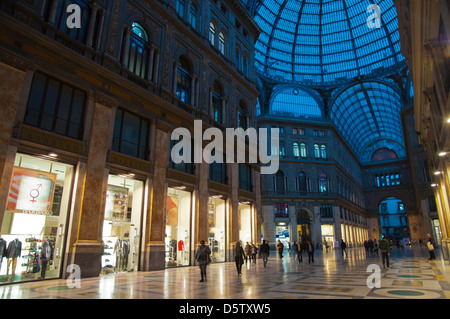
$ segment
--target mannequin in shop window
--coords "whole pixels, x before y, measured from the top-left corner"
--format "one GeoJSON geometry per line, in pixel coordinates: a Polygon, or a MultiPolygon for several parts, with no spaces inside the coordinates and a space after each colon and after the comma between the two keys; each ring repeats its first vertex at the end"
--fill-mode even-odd
{"type": "Polygon", "coordinates": [[[115,271],[119,271],[122,264],[121,265],[122,257],[122,239],[119,238],[116,242],[114,248],[114,253],[116,257],[115,270],[115,271]]]}
{"type": "Polygon", "coordinates": [[[15,275],[15,271],[17,263],[17,258],[21,256],[22,243],[16,238],[15,240],[11,241],[8,245],[6,255],[7,259],[7,263],[6,280],[8,280],[9,268],[12,262],[12,274],[11,280],[14,280],[15,275]]]}
{"type": "Polygon", "coordinates": [[[122,243],[122,267],[121,267],[123,271],[127,271],[128,269],[128,256],[130,252],[130,243],[128,237],[129,239],[129,232],[125,233],[124,238],[125,238],[122,243]]]}
{"type": "Polygon", "coordinates": [[[0,270],[2,265],[3,260],[4,256],[5,258],[7,254],[7,242],[2,238],[0,238],[0,270]]]}
{"type": "Polygon", "coordinates": [[[44,239],[41,252],[41,262],[42,260],[41,269],[41,279],[44,279],[48,263],[50,261],[52,253],[52,248],[50,242],[49,243],[48,239],[44,239]]]}

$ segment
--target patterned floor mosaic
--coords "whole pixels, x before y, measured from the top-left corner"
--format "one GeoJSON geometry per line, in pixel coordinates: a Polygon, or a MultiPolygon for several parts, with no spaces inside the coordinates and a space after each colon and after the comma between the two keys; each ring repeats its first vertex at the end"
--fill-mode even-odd
{"type": "Polygon", "coordinates": [[[375,254],[368,254],[362,249],[356,248],[348,249],[347,257],[342,257],[339,251],[316,251],[315,263],[309,263],[305,255],[301,264],[293,255],[286,254],[282,260],[272,254],[265,269],[259,259],[256,264],[249,264],[244,267],[242,276],[238,276],[233,262],[208,265],[208,281],[199,283],[200,272],[197,267],[172,268],[161,271],[113,274],[81,280],[81,288],[68,288],[66,280],[50,280],[0,286],[0,298],[5,299],[141,299],[322,299],[450,299],[450,263],[441,259],[439,253],[436,261],[429,261],[426,249],[419,247],[392,249],[390,260],[390,268],[382,269],[380,257],[375,254]],[[374,265],[381,266],[379,276],[367,269],[374,265]],[[380,279],[380,286],[375,288],[376,278],[380,279]]]}

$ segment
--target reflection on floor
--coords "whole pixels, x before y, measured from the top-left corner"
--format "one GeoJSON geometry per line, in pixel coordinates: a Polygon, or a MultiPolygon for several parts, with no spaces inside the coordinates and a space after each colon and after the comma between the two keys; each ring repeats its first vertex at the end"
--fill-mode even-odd
{"type": "Polygon", "coordinates": [[[0,298],[33,299],[73,298],[82,299],[194,299],[208,298],[219,299],[274,299],[284,298],[288,299],[325,298],[389,298],[450,299],[450,268],[448,261],[443,261],[438,252],[437,260],[429,261],[426,248],[415,247],[393,248],[390,259],[390,268],[383,270],[380,257],[375,254],[366,254],[365,249],[356,248],[348,249],[347,257],[342,257],[340,251],[316,251],[314,263],[308,263],[308,257],[303,255],[303,262],[299,263],[294,255],[286,253],[283,259],[278,259],[273,252],[265,269],[260,258],[256,264],[249,264],[244,267],[242,276],[238,277],[234,263],[221,263],[208,266],[208,281],[199,283],[200,275],[198,267],[188,267],[167,269],[162,271],[125,273],[105,275],[97,278],[81,279],[81,288],[68,288],[66,280],[50,280],[0,286],[0,298]],[[375,287],[376,273],[367,268],[372,264],[381,265],[381,284],[379,288],[375,287]]]}

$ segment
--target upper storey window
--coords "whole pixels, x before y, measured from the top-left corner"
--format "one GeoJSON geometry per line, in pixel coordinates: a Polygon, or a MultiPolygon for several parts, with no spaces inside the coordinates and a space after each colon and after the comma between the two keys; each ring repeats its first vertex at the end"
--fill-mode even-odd
{"type": "Polygon", "coordinates": [[[191,26],[195,29],[197,28],[197,23],[198,11],[196,5],[192,3],[190,6],[189,17],[189,22],[191,26]]]}
{"type": "Polygon", "coordinates": [[[130,38],[129,56],[128,63],[128,69],[140,77],[144,78],[147,68],[149,53],[149,38],[146,31],[140,24],[136,22],[132,24],[132,32],[130,38]]]}
{"type": "Polygon", "coordinates": [[[185,1],[183,0],[177,0],[176,5],[176,10],[179,16],[184,17],[184,15],[185,1]]]}
{"type": "Polygon", "coordinates": [[[177,83],[177,87],[176,94],[177,98],[181,100],[182,102],[190,104],[191,100],[191,78],[189,68],[186,62],[182,60],[181,60],[178,65],[177,83]]]}
{"type": "Polygon", "coordinates": [[[220,32],[219,35],[219,50],[224,56],[225,54],[225,49],[226,37],[224,32],[220,32]]]}
{"type": "Polygon", "coordinates": [[[213,45],[214,47],[215,43],[216,29],[216,28],[215,24],[212,22],[210,22],[209,35],[209,40],[212,46],[213,45]]]}
{"type": "Polygon", "coordinates": [[[24,120],[24,123],[45,130],[79,140],[83,139],[84,125],[84,117],[86,102],[86,92],[80,90],[70,85],[48,76],[42,73],[38,72],[34,75],[24,120]]]}

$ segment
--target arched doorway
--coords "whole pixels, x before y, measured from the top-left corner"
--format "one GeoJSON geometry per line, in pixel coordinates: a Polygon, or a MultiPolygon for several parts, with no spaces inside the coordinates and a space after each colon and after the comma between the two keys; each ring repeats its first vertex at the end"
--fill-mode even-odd
{"type": "Polygon", "coordinates": [[[399,199],[395,197],[388,197],[380,203],[379,208],[381,229],[381,233],[390,239],[397,240],[410,239],[410,234],[408,218],[406,212],[404,203],[399,199]]]}
{"type": "Polygon", "coordinates": [[[301,242],[305,242],[312,239],[311,238],[310,216],[310,215],[308,211],[304,209],[300,209],[300,210],[297,214],[297,225],[298,241],[301,242]]]}

